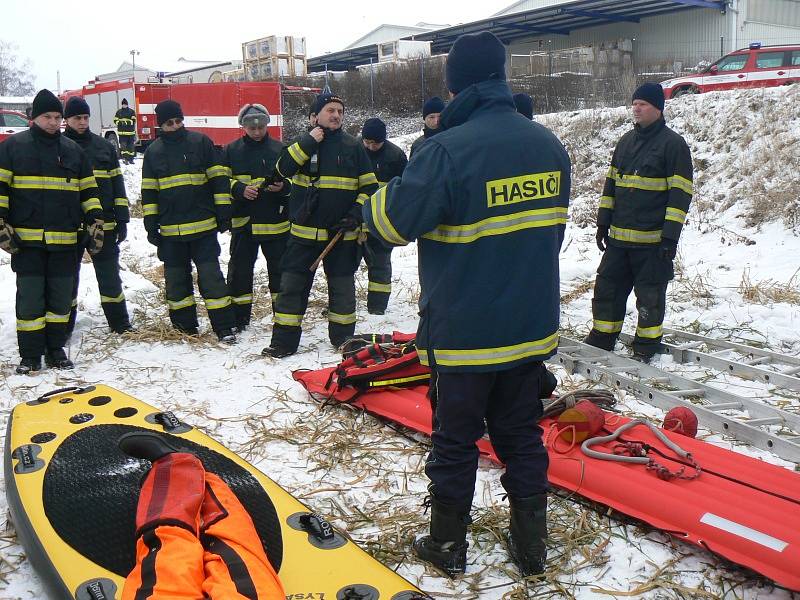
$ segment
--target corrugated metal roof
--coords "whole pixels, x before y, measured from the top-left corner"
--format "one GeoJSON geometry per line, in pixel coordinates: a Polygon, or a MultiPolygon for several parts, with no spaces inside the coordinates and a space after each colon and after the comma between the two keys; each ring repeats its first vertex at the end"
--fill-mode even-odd
{"type": "MultiPolygon", "coordinates": [[[[569,35],[570,31],[616,22],[638,22],[641,18],[654,16],[691,8],[709,8],[725,12],[727,0],[576,0],[573,2],[493,17],[403,38],[430,41],[433,53],[445,53],[460,35],[482,31],[491,31],[507,44],[519,39],[540,35],[569,35]]],[[[307,61],[309,71],[331,70],[345,70],[377,60],[377,45],[368,45],[311,58],[307,61]]]]}

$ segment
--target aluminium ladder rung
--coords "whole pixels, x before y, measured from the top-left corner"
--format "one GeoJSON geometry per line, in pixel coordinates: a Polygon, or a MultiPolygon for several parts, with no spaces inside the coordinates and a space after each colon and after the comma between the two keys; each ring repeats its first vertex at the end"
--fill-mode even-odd
{"type": "Polygon", "coordinates": [[[784,420],[779,417],[768,417],[766,418],[749,419],[745,421],[745,422],[751,425],[770,425],[783,424],[784,420]]]}
{"type": "Polygon", "coordinates": [[[726,403],[718,403],[714,404],[706,405],[706,407],[713,411],[730,410],[732,409],[737,410],[741,410],[743,405],[739,402],[728,402],[726,403]]]}

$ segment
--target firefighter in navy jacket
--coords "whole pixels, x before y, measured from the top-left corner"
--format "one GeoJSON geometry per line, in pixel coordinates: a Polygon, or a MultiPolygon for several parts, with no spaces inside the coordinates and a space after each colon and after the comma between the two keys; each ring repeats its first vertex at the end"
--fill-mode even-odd
{"type": "MultiPolygon", "coordinates": [[[[395,176],[401,176],[408,162],[406,155],[399,147],[386,139],[386,124],[376,117],[366,120],[362,128],[362,140],[377,178],[379,186],[383,186],[395,176]]],[[[368,271],[368,286],[367,307],[369,314],[385,314],[391,291],[392,266],[391,261],[391,247],[384,245],[380,239],[369,234],[362,247],[368,271]]]]}
{"type": "Polygon", "coordinates": [[[238,121],[245,131],[245,135],[227,146],[224,151],[224,163],[231,177],[231,193],[233,205],[231,252],[227,281],[236,311],[237,326],[241,331],[249,325],[253,298],[253,269],[260,248],[266,260],[269,280],[268,284],[274,307],[280,288],[280,262],[286,247],[289,229],[287,200],[291,189],[291,183],[281,179],[273,182],[276,162],[283,147],[279,141],[269,137],[267,127],[271,116],[262,104],[247,104],[240,109],[238,121]]]}
{"type": "Polygon", "coordinates": [[[475,442],[483,436],[486,424],[495,449],[507,468],[501,480],[510,498],[512,555],[524,575],[543,571],[545,558],[547,469],[548,461],[537,422],[542,412],[541,396],[549,395],[556,384],[541,363],[557,351],[559,319],[559,253],[564,234],[570,189],[570,162],[564,147],[550,131],[517,113],[505,77],[505,48],[493,34],[486,32],[461,36],[450,50],[446,70],[448,88],[455,96],[442,113],[443,130],[412,157],[402,178],[395,178],[371,197],[363,212],[369,230],[394,246],[417,239],[421,290],[417,343],[421,361],[432,368],[435,397],[433,447],[425,469],[431,481],[431,533],[413,544],[417,555],[451,574],[464,573],[466,562],[466,535],[479,455],[475,442]]]}
{"type": "Polygon", "coordinates": [[[17,373],[24,374],[40,370],[42,354],[48,366],[59,368],[73,367],[63,348],[66,342],[74,280],[76,247],[86,239],[78,234],[85,221],[94,240],[102,241],[103,214],[96,183],[89,160],[79,146],[59,132],[64,111],[60,102],[49,90],[41,90],[34,99],[32,110],[33,124],[29,130],[17,134],[0,144],[0,248],[11,253],[11,266],[17,277],[16,315],[17,333],[21,360],[17,373]]]}
{"type": "Polygon", "coordinates": [[[142,176],[142,201],[145,226],[149,241],[158,248],[158,253],[165,266],[166,297],[173,327],[190,334],[197,334],[198,325],[191,266],[193,261],[197,269],[199,286],[213,329],[222,342],[235,343],[234,329],[236,322],[232,301],[219,265],[220,248],[216,232],[230,229],[231,204],[227,171],[210,138],[200,133],[187,130],[183,125],[183,113],[178,102],[167,100],[155,106],[161,136],[148,147],[144,158],[142,176]]]}
{"type": "MultiPolygon", "coordinates": [[[[90,160],[99,191],[103,214],[105,236],[102,249],[99,253],[91,255],[99,288],[102,307],[110,329],[116,333],[123,333],[132,329],[130,322],[120,276],[119,259],[119,244],[126,238],[129,219],[129,210],[124,181],[115,149],[111,143],[89,130],[90,107],[82,97],[73,96],[66,101],[64,116],[67,124],[65,134],[82,148],[90,160]]],[[[70,320],[70,332],[74,326],[77,309],[77,297],[81,262],[85,247],[80,246],[77,253],[75,283],[70,320]]]]}
{"type": "Polygon", "coordinates": [[[121,157],[126,164],[133,164],[135,157],[136,116],[135,111],[129,107],[127,99],[123,98],[121,102],[121,107],[115,114],[113,121],[117,129],[121,157]]]}
{"type": "Polygon", "coordinates": [[[634,129],[624,135],[615,148],[606,178],[597,216],[597,245],[604,254],[598,269],[593,298],[593,328],[584,342],[611,351],[622,328],[625,315],[627,298],[633,288],[637,297],[638,323],[632,347],[635,358],[647,362],[660,350],[665,311],[667,283],[674,277],[673,263],[679,239],[693,193],[693,170],[690,150],[682,137],[667,127],[663,116],[664,96],[661,86],[655,83],[645,83],[633,94],[634,129]]]}
{"type": "Polygon", "coordinates": [[[377,181],[361,141],[341,130],[344,113],[343,100],[334,94],[324,93],[317,97],[314,108],[317,126],[284,149],[278,161],[277,169],[284,178],[291,178],[292,186],[289,208],[290,236],[281,266],[282,270],[280,293],[275,309],[271,344],[261,353],[277,358],[293,354],[297,350],[301,335],[301,327],[314,277],[310,268],[332,238],[341,231],[343,236],[323,261],[329,296],[328,329],[330,342],[337,347],[353,335],[356,321],[356,307],[354,274],[361,258],[357,242],[362,221],[361,210],[365,202],[377,188],[377,181]]]}

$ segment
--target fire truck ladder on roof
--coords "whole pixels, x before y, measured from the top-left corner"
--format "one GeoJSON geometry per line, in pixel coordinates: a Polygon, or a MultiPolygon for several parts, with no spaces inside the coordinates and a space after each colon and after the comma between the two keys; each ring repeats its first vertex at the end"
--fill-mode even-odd
{"type": "Polygon", "coordinates": [[[665,410],[680,406],[690,407],[695,413],[701,425],[712,431],[727,435],[739,441],[773,453],[787,461],[800,462],[800,415],[780,409],[758,401],[721,390],[602,349],[562,336],[558,353],[550,361],[562,365],[570,372],[630,393],[640,400],[665,410]]]}

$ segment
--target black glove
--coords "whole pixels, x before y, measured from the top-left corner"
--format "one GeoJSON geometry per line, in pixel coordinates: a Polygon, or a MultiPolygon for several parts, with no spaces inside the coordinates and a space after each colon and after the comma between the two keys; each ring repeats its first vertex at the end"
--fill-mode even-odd
{"type": "Polygon", "coordinates": [[[88,239],[87,249],[90,255],[96,255],[101,252],[104,244],[105,233],[103,228],[105,223],[101,220],[96,220],[87,227],[88,239]]]}
{"type": "Polygon", "coordinates": [[[231,219],[226,219],[218,218],[218,231],[221,233],[225,233],[231,229],[231,219]]]}
{"type": "Polygon", "coordinates": [[[147,235],[147,239],[150,244],[158,248],[161,244],[162,238],[161,234],[158,231],[154,230],[152,231],[148,231],[147,235]]]}
{"type": "Polygon", "coordinates": [[[127,237],[127,223],[121,222],[117,222],[115,230],[116,236],[116,240],[118,244],[122,243],[127,237]]]}
{"type": "Polygon", "coordinates": [[[678,241],[666,238],[662,238],[658,251],[658,255],[661,259],[666,260],[674,260],[676,256],[677,248],[678,241]]]}
{"type": "Polygon", "coordinates": [[[0,219],[0,249],[10,254],[14,254],[18,253],[20,249],[19,245],[20,239],[11,225],[7,223],[2,219],[0,219]]]}
{"type": "Polygon", "coordinates": [[[596,243],[599,250],[603,252],[607,249],[609,241],[609,226],[598,225],[596,235],[596,243]]]}
{"type": "Polygon", "coordinates": [[[341,232],[355,231],[360,226],[360,222],[356,218],[352,216],[345,216],[337,223],[330,227],[331,232],[336,233],[341,232]]]}

